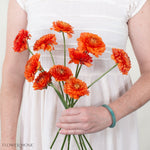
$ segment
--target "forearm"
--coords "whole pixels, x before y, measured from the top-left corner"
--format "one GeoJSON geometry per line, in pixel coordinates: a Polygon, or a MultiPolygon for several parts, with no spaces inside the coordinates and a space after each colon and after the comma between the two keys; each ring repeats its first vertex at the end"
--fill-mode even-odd
{"type": "Polygon", "coordinates": [[[131,88],[131,89],[127,91],[124,95],[120,97],[115,101],[109,104],[109,105],[113,110],[116,116],[116,119],[117,121],[124,117],[132,112],[133,112],[142,106],[147,102],[149,101],[150,97],[150,72],[146,72],[148,73],[143,73],[139,79],[137,81],[131,88]]]}
{"type": "Polygon", "coordinates": [[[2,85],[0,97],[1,107],[0,113],[1,117],[1,139],[3,143],[6,142],[15,142],[16,138],[16,134],[17,128],[18,118],[20,110],[21,101],[22,95],[22,85],[17,80],[18,84],[13,84],[3,87],[2,85]]]}

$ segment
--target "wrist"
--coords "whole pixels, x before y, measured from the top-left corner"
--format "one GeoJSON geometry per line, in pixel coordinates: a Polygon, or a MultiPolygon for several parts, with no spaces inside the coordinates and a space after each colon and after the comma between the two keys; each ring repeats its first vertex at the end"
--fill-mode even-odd
{"type": "Polygon", "coordinates": [[[111,122],[110,120],[111,124],[111,125],[108,126],[111,128],[115,127],[116,123],[116,117],[113,110],[112,109],[109,105],[103,104],[102,107],[104,107],[107,111],[109,114],[109,120],[111,117],[111,122]]]}
{"type": "Polygon", "coordinates": [[[104,120],[107,127],[111,126],[112,122],[112,118],[108,110],[104,107],[100,106],[100,110],[102,110],[101,114],[102,112],[103,114],[104,120]]]}
{"type": "Polygon", "coordinates": [[[116,101],[109,104],[109,108],[110,106],[113,111],[115,115],[116,119],[116,121],[119,121],[122,117],[123,108],[121,109],[122,108],[118,105],[117,105],[116,101]]]}

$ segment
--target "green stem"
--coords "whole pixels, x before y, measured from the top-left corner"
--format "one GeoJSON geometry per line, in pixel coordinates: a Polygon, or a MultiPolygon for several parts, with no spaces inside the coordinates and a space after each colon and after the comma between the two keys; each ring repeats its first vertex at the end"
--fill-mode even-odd
{"type": "Polygon", "coordinates": [[[60,81],[59,84],[61,91],[63,97],[64,99],[64,95],[62,87],[60,81]]]}
{"type": "Polygon", "coordinates": [[[65,137],[62,145],[61,150],[63,150],[66,140],[68,135],[65,135],[65,137]]]}
{"type": "Polygon", "coordinates": [[[71,149],[70,148],[70,141],[71,135],[68,135],[68,146],[67,150],[71,149]]]}
{"type": "Polygon", "coordinates": [[[81,148],[83,150],[82,140],[81,139],[81,135],[78,135],[81,148]]]}
{"type": "Polygon", "coordinates": [[[78,147],[78,150],[81,150],[78,142],[74,134],[73,136],[78,147]]]}
{"type": "Polygon", "coordinates": [[[59,131],[62,129],[60,128],[57,132],[57,133],[50,147],[51,150],[59,134],[59,131]]]}
{"type": "Polygon", "coordinates": [[[81,137],[80,137],[83,144],[85,150],[87,150],[86,146],[82,137],[82,134],[81,137]]]}
{"type": "Polygon", "coordinates": [[[70,107],[72,108],[74,103],[74,99],[72,98],[69,99],[70,103],[70,107]]]}
{"type": "Polygon", "coordinates": [[[53,64],[54,66],[55,64],[55,63],[51,50],[50,53],[51,57],[53,64]]]}
{"type": "Polygon", "coordinates": [[[62,81],[63,87],[65,83],[63,82],[65,81],[62,81]]]}
{"type": "Polygon", "coordinates": [[[90,144],[87,139],[85,135],[83,133],[83,136],[91,150],[93,150],[92,146],[90,144]]]}
{"type": "Polygon", "coordinates": [[[73,106],[74,100],[75,99],[71,98],[71,108],[73,106]]]}
{"type": "Polygon", "coordinates": [[[76,79],[77,78],[77,74],[79,66],[79,64],[77,64],[75,75],[76,79]]]}
{"type": "Polygon", "coordinates": [[[61,94],[53,84],[51,82],[50,86],[52,86],[56,92],[60,99],[66,110],[68,107],[68,106],[65,101],[62,95],[61,94]]]}
{"type": "Polygon", "coordinates": [[[73,106],[74,108],[74,106],[78,101],[77,99],[73,104],[72,108],[73,106]]]}
{"type": "Polygon", "coordinates": [[[69,107],[71,107],[71,101],[68,97],[69,107]]]}
{"type": "Polygon", "coordinates": [[[82,67],[82,64],[81,64],[78,70],[76,78],[78,78],[78,76],[82,67]]]}
{"type": "Polygon", "coordinates": [[[33,55],[34,55],[32,51],[31,51],[29,47],[28,46],[28,51],[33,55]]]}
{"type": "Polygon", "coordinates": [[[27,47],[29,48],[27,48],[29,52],[33,55],[34,55],[32,51],[30,50],[28,42],[27,43],[27,47]]]}
{"type": "Polygon", "coordinates": [[[98,78],[87,87],[89,88],[95,83],[108,73],[119,64],[116,64],[107,71],[98,78]]]}
{"type": "Polygon", "coordinates": [[[64,32],[62,32],[64,44],[64,66],[66,66],[66,44],[64,32]]]}

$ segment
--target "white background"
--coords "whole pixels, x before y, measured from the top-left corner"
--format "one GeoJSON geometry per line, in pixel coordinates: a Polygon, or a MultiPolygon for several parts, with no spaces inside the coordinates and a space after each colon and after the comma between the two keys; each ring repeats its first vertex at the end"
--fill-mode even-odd
{"type": "MultiPolygon", "coordinates": [[[[140,150],[150,150],[150,114],[150,103],[148,103],[145,105],[137,111],[138,113],[138,120],[139,138],[140,150]]],[[[0,0],[0,84],[1,86],[2,74],[2,66],[5,54],[6,40],[6,34],[7,18],[7,14],[8,0],[0,0]]],[[[138,65],[136,61],[136,59],[132,50],[132,47],[129,41],[128,42],[127,47],[127,51],[131,59],[132,67],[130,73],[133,83],[138,79],[140,75],[138,65]]]]}

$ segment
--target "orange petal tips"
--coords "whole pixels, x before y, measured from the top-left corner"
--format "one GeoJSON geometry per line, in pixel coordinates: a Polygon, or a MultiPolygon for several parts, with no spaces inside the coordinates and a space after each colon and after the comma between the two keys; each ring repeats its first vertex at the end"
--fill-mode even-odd
{"type": "Polygon", "coordinates": [[[56,38],[55,34],[49,34],[42,36],[40,39],[35,42],[33,49],[35,51],[39,51],[37,50],[43,49],[45,52],[45,50],[50,51],[53,49],[54,51],[54,45],[57,45],[56,38]]]}
{"type": "Polygon", "coordinates": [[[95,34],[86,32],[82,32],[84,33],[81,33],[79,38],[77,39],[78,43],[78,47],[77,49],[81,50],[79,51],[84,51],[92,54],[96,56],[97,58],[99,55],[103,55],[102,54],[105,50],[106,49],[105,44],[102,40],[102,38],[95,34]]]}
{"type": "Polygon", "coordinates": [[[92,61],[92,57],[88,55],[90,54],[83,52],[82,52],[74,48],[70,48],[68,49],[69,51],[69,55],[71,60],[68,62],[71,63],[80,64],[78,63],[86,65],[88,67],[90,67],[92,64],[91,65],[92,61]]]}
{"type": "Polygon", "coordinates": [[[21,29],[23,30],[20,30],[14,41],[14,45],[13,48],[15,52],[21,52],[27,50],[28,48],[27,40],[30,39],[31,36],[27,30],[21,29]]]}
{"type": "Polygon", "coordinates": [[[27,82],[32,82],[34,79],[36,73],[41,66],[39,60],[40,56],[41,55],[37,53],[31,57],[27,62],[26,67],[25,65],[25,70],[24,74],[25,78],[29,81],[27,82]]]}
{"type": "Polygon", "coordinates": [[[71,98],[78,99],[82,96],[87,95],[89,95],[88,87],[87,87],[86,83],[81,80],[74,77],[70,77],[69,80],[68,79],[64,85],[64,92],[70,96],[71,98]]]}
{"type": "Polygon", "coordinates": [[[53,77],[54,77],[56,81],[65,81],[69,79],[69,77],[73,75],[71,70],[69,70],[71,69],[62,65],[54,65],[54,66],[50,68],[50,72],[53,77]]]}
{"type": "Polygon", "coordinates": [[[57,22],[53,22],[53,27],[49,29],[54,30],[58,32],[63,32],[67,33],[69,39],[70,37],[71,39],[73,32],[74,34],[73,27],[71,25],[65,22],[61,21],[55,21],[57,22]]]}
{"type": "Polygon", "coordinates": [[[36,78],[34,83],[33,86],[34,90],[39,90],[46,89],[49,83],[51,83],[51,76],[50,72],[49,72],[43,71],[45,72],[41,72],[37,78],[36,78]]]}
{"type": "Polygon", "coordinates": [[[129,69],[130,71],[131,65],[131,63],[129,58],[126,52],[122,49],[112,48],[113,55],[112,53],[111,57],[117,64],[118,62],[118,66],[119,70],[123,73],[121,74],[126,74],[127,76],[129,69]]]}

